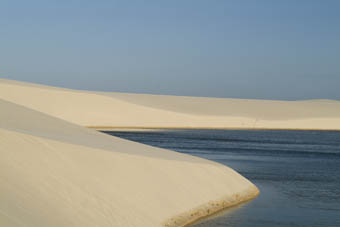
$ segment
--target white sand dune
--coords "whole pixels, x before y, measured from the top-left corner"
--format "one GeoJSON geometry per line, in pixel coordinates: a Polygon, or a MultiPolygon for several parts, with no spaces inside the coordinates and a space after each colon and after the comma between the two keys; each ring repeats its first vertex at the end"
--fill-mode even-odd
{"type": "Polygon", "coordinates": [[[228,167],[210,161],[109,136],[83,126],[109,127],[166,128],[259,128],[340,129],[340,102],[326,100],[291,102],[161,96],[78,91],[4,80],[0,81],[0,226],[12,227],[23,226],[35,227],[40,226],[102,226],[182,226],[224,208],[255,197],[259,190],[249,181],[228,167]]]}
{"type": "Polygon", "coordinates": [[[5,80],[0,80],[0,98],[83,126],[99,128],[107,127],[116,128],[231,128],[288,129],[340,129],[340,102],[332,100],[284,101],[234,99],[167,96],[120,93],[98,92],[81,91],[44,86],[5,80]]]}
{"type": "Polygon", "coordinates": [[[180,226],[225,207],[253,198],[258,192],[257,188],[247,180],[231,169],[213,162],[167,150],[152,147],[117,138],[87,129],[7,101],[0,100],[0,212],[0,226],[123,226],[180,226]]]}

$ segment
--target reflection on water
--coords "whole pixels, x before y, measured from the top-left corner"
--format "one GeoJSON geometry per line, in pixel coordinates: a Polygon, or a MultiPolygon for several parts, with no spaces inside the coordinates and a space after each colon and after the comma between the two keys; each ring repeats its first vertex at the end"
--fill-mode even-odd
{"type": "Polygon", "coordinates": [[[261,194],[253,201],[234,207],[193,225],[197,227],[235,226],[239,227],[306,226],[310,227],[323,226],[340,227],[340,132],[324,131],[296,131],[254,130],[168,130],[170,131],[136,132],[106,132],[113,135],[143,143],[197,156],[216,161],[229,166],[236,170],[249,179],[259,187],[261,194]]]}

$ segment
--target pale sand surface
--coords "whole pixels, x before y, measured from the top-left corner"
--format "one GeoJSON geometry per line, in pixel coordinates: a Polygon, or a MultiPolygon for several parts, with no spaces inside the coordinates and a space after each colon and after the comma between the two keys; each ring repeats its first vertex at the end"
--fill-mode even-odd
{"type": "Polygon", "coordinates": [[[47,115],[0,99],[0,202],[0,226],[137,226],[181,226],[228,206],[253,198],[258,192],[257,188],[243,177],[228,167],[199,158],[112,137],[47,115]]]}
{"type": "Polygon", "coordinates": [[[129,128],[257,128],[340,129],[340,101],[323,100],[290,102],[162,96],[109,93],[71,90],[5,80],[0,81],[0,226],[170,226],[181,226],[221,209],[255,197],[259,191],[252,183],[228,167],[206,160],[109,136],[82,126],[129,128]]]}
{"type": "Polygon", "coordinates": [[[0,98],[83,126],[98,128],[217,128],[224,129],[228,128],[267,129],[307,129],[340,130],[340,101],[330,100],[283,101],[235,99],[208,98],[152,95],[117,93],[81,91],[51,87],[6,80],[0,80],[0,98]]]}

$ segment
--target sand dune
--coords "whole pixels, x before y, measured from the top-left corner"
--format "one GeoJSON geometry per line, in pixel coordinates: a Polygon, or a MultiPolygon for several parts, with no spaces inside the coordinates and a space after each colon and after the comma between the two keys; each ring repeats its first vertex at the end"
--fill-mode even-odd
{"type": "Polygon", "coordinates": [[[99,128],[106,127],[159,128],[259,128],[282,129],[340,129],[340,102],[332,100],[284,101],[260,100],[231,99],[150,95],[121,93],[78,91],[18,82],[6,80],[0,80],[0,98],[83,126],[99,128]]]}
{"type": "Polygon", "coordinates": [[[0,200],[0,226],[146,226],[180,226],[220,209],[254,197],[258,192],[255,186],[230,168],[206,160],[113,137],[88,129],[67,122],[7,101],[0,100],[0,200]]]}
{"type": "Polygon", "coordinates": [[[281,101],[269,100],[241,99],[219,98],[197,97],[176,96],[156,95],[135,94],[123,93],[110,93],[106,92],[100,94],[115,98],[139,105],[176,112],[199,115],[226,116],[260,118],[271,120],[280,120],[305,118],[307,116],[311,118],[320,117],[339,117],[340,106],[340,102],[332,100],[318,100],[296,101],[281,101]]]}

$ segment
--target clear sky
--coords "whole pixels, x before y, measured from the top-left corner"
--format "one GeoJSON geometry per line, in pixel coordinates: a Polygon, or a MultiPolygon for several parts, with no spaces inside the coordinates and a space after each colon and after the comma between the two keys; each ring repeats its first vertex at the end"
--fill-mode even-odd
{"type": "Polygon", "coordinates": [[[283,0],[279,1],[265,0],[146,0],[99,1],[87,0],[74,1],[70,0],[22,0],[1,0],[0,5],[0,77],[5,78],[79,89],[200,96],[273,99],[284,99],[288,100],[317,98],[340,99],[340,0],[283,0]]]}

